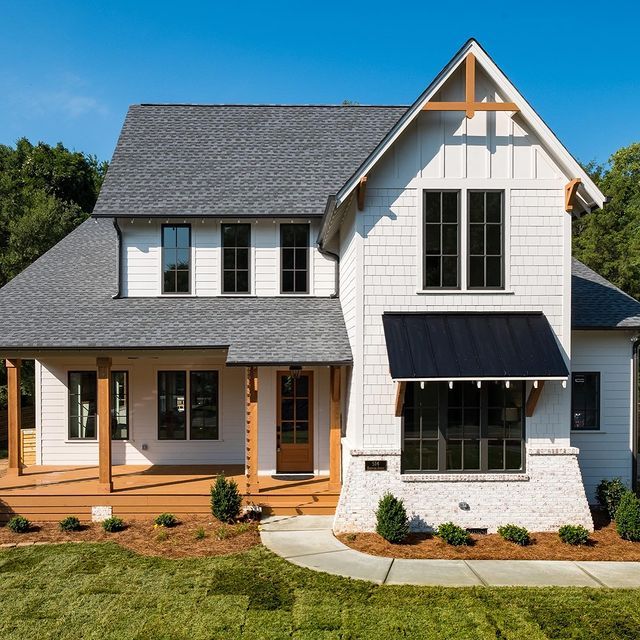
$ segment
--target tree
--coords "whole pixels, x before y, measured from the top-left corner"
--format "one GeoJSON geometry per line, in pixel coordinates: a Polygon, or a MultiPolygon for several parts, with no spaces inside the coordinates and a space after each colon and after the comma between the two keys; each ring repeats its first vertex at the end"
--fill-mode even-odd
{"type": "Polygon", "coordinates": [[[592,163],[585,167],[594,181],[605,195],[609,196],[610,200],[603,209],[595,211],[575,221],[573,225],[573,247],[575,256],[597,272],[634,297],[640,298],[640,143],[634,143],[615,152],[611,157],[607,166],[592,163]]]}

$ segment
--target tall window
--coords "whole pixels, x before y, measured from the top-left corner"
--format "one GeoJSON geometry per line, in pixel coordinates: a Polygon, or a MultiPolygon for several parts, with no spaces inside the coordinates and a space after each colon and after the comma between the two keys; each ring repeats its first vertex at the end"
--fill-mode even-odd
{"type": "Polygon", "coordinates": [[[469,243],[468,284],[469,288],[492,288],[501,289],[504,285],[503,193],[496,191],[471,191],[469,195],[468,205],[469,231],[469,243]]]}
{"type": "Polygon", "coordinates": [[[68,373],[69,410],[68,414],[69,420],[69,439],[96,439],[97,435],[96,425],[97,419],[97,373],[93,371],[73,371],[68,373]]]}
{"type": "Polygon", "coordinates": [[[162,440],[187,440],[187,425],[189,425],[189,440],[215,440],[219,438],[219,387],[217,371],[191,371],[188,376],[186,371],[158,371],[158,438],[162,440]]]}
{"type": "Polygon", "coordinates": [[[572,373],[572,417],[571,428],[574,430],[600,430],[600,373],[594,372],[589,373],[572,373]]]}
{"type": "Polygon", "coordinates": [[[250,260],[251,224],[222,224],[223,279],[222,286],[224,293],[249,293],[250,289],[249,268],[250,260]]]}
{"type": "Polygon", "coordinates": [[[281,293],[309,293],[309,224],[281,224],[281,293]]]}
{"type": "Polygon", "coordinates": [[[483,382],[481,388],[470,382],[454,383],[452,390],[447,383],[426,383],[422,389],[418,383],[407,383],[404,406],[402,468],[404,472],[497,472],[522,470],[524,465],[524,382],[511,382],[509,388],[502,382],[483,382]]]}
{"type": "Polygon", "coordinates": [[[459,274],[460,247],[459,236],[459,191],[424,191],[424,288],[450,288],[454,289],[460,287],[459,274]]]}
{"type": "Polygon", "coordinates": [[[191,231],[190,225],[162,225],[162,250],[163,272],[162,293],[167,294],[190,293],[191,231]]]}
{"type": "Polygon", "coordinates": [[[111,375],[111,431],[113,440],[125,440],[129,439],[129,408],[128,385],[128,371],[113,371],[111,375]]]}

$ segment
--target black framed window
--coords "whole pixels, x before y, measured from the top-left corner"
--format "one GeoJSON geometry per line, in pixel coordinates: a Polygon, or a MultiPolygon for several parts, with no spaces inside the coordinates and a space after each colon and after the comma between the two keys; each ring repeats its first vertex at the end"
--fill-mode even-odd
{"type": "Polygon", "coordinates": [[[468,231],[469,235],[468,244],[469,257],[468,270],[468,288],[483,288],[500,289],[504,287],[504,204],[503,191],[470,191],[468,199],[468,231]]]}
{"type": "Polygon", "coordinates": [[[250,293],[250,262],[251,224],[223,224],[221,228],[223,268],[222,285],[223,293],[250,293]]]}
{"type": "Polygon", "coordinates": [[[508,387],[505,382],[483,382],[480,388],[473,382],[456,382],[451,389],[447,383],[426,383],[423,388],[417,383],[407,383],[403,414],[403,437],[402,470],[406,473],[437,472],[507,472],[520,471],[524,468],[525,408],[525,386],[523,382],[511,382],[508,387]]]}
{"type": "Polygon", "coordinates": [[[129,440],[129,402],[128,371],[112,371],[111,376],[111,436],[113,440],[129,440]]]}
{"type": "Polygon", "coordinates": [[[163,271],[162,294],[177,294],[190,292],[191,250],[191,225],[162,225],[162,253],[163,271]]]}
{"type": "Polygon", "coordinates": [[[190,430],[190,438],[194,440],[217,440],[219,436],[219,421],[218,402],[219,388],[217,371],[190,371],[190,414],[189,418],[190,430]]]}
{"type": "Polygon", "coordinates": [[[71,371],[68,375],[68,421],[68,433],[69,439],[97,439],[97,373],[93,371],[71,371]]]}
{"type": "Polygon", "coordinates": [[[424,231],[423,235],[424,249],[424,262],[423,285],[425,289],[434,288],[444,288],[455,289],[460,287],[459,267],[460,261],[460,231],[459,226],[460,210],[459,201],[460,197],[458,191],[424,191],[424,231]]]}
{"type": "Polygon", "coordinates": [[[572,374],[572,416],[571,428],[574,430],[600,430],[600,372],[578,372],[572,374]]]}
{"type": "Polygon", "coordinates": [[[187,411],[186,400],[186,391],[187,377],[185,371],[158,371],[158,440],[186,440],[186,415],[187,411]]]}
{"type": "Polygon", "coordinates": [[[308,224],[282,224],[280,228],[281,252],[281,293],[308,293],[309,289],[309,236],[310,230],[308,224]]]}

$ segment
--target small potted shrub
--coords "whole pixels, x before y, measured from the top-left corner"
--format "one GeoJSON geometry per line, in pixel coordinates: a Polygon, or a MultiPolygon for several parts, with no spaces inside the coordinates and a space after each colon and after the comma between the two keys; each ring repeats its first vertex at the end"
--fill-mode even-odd
{"type": "Polygon", "coordinates": [[[113,516],[106,519],[102,523],[102,527],[105,532],[112,533],[121,531],[125,528],[124,521],[120,518],[116,516],[113,516]]]}
{"type": "Polygon", "coordinates": [[[568,525],[561,526],[558,532],[560,538],[564,543],[576,546],[580,545],[584,545],[588,542],[589,536],[589,531],[581,525],[568,525]]]}
{"type": "Polygon", "coordinates": [[[59,527],[60,531],[65,532],[78,532],[81,528],[81,524],[79,520],[76,516],[67,516],[59,522],[59,527]]]}
{"type": "Polygon", "coordinates": [[[31,526],[31,522],[26,518],[19,515],[14,516],[8,521],[6,526],[14,533],[26,533],[30,530],[31,526]]]}
{"type": "Polygon", "coordinates": [[[615,520],[616,512],[619,504],[623,496],[628,490],[623,481],[618,477],[613,479],[603,479],[599,484],[596,491],[598,501],[602,507],[606,510],[611,520],[615,520]]]}
{"type": "Polygon", "coordinates": [[[398,544],[404,541],[409,533],[409,523],[403,501],[395,497],[391,493],[386,493],[379,501],[376,516],[377,523],[376,528],[377,533],[385,539],[393,544],[398,544]]]}
{"type": "Polygon", "coordinates": [[[239,492],[237,484],[234,480],[227,480],[225,476],[222,474],[216,478],[216,482],[211,488],[211,507],[213,515],[222,522],[227,523],[233,523],[238,517],[240,513],[242,498],[239,492]]]}
{"type": "Polygon", "coordinates": [[[446,522],[439,526],[436,531],[436,535],[442,539],[448,544],[455,546],[465,546],[470,544],[471,540],[469,532],[465,529],[451,522],[446,522]]]}
{"type": "Polygon", "coordinates": [[[527,546],[530,542],[530,536],[527,529],[513,524],[506,524],[498,528],[498,533],[503,539],[521,546],[527,546]]]}
{"type": "Polygon", "coordinates": [[[635,494],[631,491],[627,491],[623,496],[617,509],[615,519],[617,532],[621,538],[629,541],[636,542],[640,541],[640,502],[635,494]]]}
{"type": "Polygon", "coordinates": [[[176,526],[178,522],[176,518],[173,514],[169,513],[163,513],[154,518],[154,524],[159,527],[171,528],[176,526]]]}

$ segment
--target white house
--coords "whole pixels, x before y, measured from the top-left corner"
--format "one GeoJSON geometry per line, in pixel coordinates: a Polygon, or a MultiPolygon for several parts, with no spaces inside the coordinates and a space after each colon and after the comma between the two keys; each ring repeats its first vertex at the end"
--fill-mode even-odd
{"type": "Polygon", "coordinates": [[[145,502],[149,474],[166,474],[171,496],[186,510],[206,505],[206,484],[217,471],[238,469],[246,498],[276,512],[335,512],[335,530],[372,530],[377,501],[387,490],[404,499],[415,529],[431,528],[446,520],[489,532],[508,522],[548,531],[568,522],[593,527],[589,507],[601,478],[618,476],[636,487],[636,338],[640,329],[640,304],[571,257],[571,220],[606,204],[603,194],[477,42],[470,39],[411,106],[292,106],[136,105],[130,108],[93,216],[0,291],[0,352],[8,361],[10,402],[10,475],[0,490],[0,514],[44,504],[47,515],[64,507],[72,479],[81,480],[83,498],[73,503],[85,514],[96,504],[134,513],[174,504],[167,497],[145,502]],[[22,468],[19,449],[19,375],[21,359],[36,359],[36,467],[22,468]],[[174,476],[178,467],[201,483],[190,504],[174,476]],[[34,471],[58,474],[60,488],[41,489],[34,471]]]}

